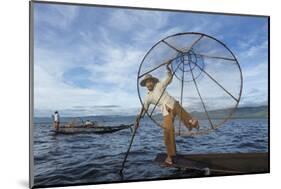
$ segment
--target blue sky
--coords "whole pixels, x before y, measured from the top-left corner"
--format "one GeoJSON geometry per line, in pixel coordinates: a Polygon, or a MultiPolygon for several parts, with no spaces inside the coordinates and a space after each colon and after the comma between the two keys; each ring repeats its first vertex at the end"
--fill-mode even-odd
{"type": "Polygon", "coordinates": [[[224,42],[235,54],[242,68],[244,80],[244,86],[240,106],[263,105],[267,103],[268,91],[267,81],[268,65],[267,43],[268,33],[267,18],[261,17],[232,16],[190,13],[123,9],[66,5],[45,4],[35,3],[34,14],[34,93],[35,116],[49,116],[53,110],[60,110],[63,115],[70,115],[74,116],[83,115],[128,114],[135,114],[140,106],[136,85],[137,72],[141,61],[146,52],[158,41],[169,35],[181,32],[200,32],[208,34],[224,42]]]}

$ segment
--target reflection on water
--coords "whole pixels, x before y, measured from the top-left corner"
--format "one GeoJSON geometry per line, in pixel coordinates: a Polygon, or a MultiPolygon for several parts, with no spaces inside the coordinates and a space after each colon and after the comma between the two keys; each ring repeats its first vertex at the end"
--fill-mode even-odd
{"type": "MultiPolygon", "coordinates": [[[[165,152],[163,140],[163,131],[149,120],[143,120],[136,136],[124,170],[124,175],[122,179],[118,174],[132,134],[129,129],[120,131],[112,134],[105,134],[101,135],[91,134],[61,135],[57,135],[51,131],[51,123],[37,123],[35,119],[34,134],[34,164],[35,185],[47,185],[66,184],[107,182],[125,180],[152,179],[170,177],[189,177],[191,173],[185,173],[173,168],[162,168],[157,164],[153,162],[156,154],[165,152]]],[[[226,125],[208,135],[204,136],[190,138],[182,137],[177,137],[176,141],[177,145],[177,152],[182,154],[201,153],[252,152],[266,152],[268,145],[268,128],[267,119],[234,119],[226,123],[226,125]]],[[[134,118],[127,117],[127,118],[112,117],[106,119],[108,124],[132,123],[134,118]]]]}

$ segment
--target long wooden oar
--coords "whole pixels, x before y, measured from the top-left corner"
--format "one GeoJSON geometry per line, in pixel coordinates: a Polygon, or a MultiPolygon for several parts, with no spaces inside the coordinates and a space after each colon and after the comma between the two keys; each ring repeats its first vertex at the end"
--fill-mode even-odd
{"type": "Polygon", "coordinates": [[[126,161],[132,145],[136,132],[139,126],[140,119],[138,119],[135,124],[135,128],[132,136],[131,139],[128,149],[125,155],[124,159],[122,163],[122,166],[119,172],[120,175],[124,174],[123,173],[123,171],[125,164],[126,161]]]}

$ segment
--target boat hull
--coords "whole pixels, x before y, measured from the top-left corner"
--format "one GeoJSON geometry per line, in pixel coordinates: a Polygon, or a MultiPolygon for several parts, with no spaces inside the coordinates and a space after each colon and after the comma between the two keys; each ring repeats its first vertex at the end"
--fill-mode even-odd
{"type": "Polygon", "coordinates": [[[57,130],[54,130],[55,133],[60,134],[77,134],[90,133],[103,134],[108,133],[112,133],[125,129],[131,128],[132,124],[131,125],[127,125],[113,126],[94,126],[87,127],[83,126],[67,127],[61,127],[57,130]]]}
{"type": "MultiPolygon", "coordinates": [[[[174,159],[174,163],[171,167],[192,171],[202,172],[202,174],[209,175],[232,175],[239,174],[262,173],[269,173],[269,153],[218,153],[216,154],[200,154],[180,155],[176,155],[174,159]]],[[[166,158],[166,154],[158,154],[156,158],[155,157],[155,162],[162,164],[166,158]]]]}

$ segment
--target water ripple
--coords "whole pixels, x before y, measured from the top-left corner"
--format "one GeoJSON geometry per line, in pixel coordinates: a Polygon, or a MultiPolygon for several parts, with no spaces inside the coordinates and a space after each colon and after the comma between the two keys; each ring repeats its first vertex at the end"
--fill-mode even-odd
{"type": "MultiPolygon", "coordinates": [[[[35,185],[73,184],[91,182],[105,182],[125,180],[151,179],[168,177],[170,178],[187,177],[192,176],[191,173],[180,171],[173,168],[164,169],[152,161],[157,154],[165,152],[165,147],[163,141],[163,131],[158,127],[152,124],[151,121],[145,120],[142,124],[136,136],[124,170],[124,176],[122,179],[118,173],[119,171],[132,134],[128,129],[111,134],[98,135],[92,134],[62,135],[57,135],[51,131],[51,125],[41,124],[35,125],[34,136],[34,163],[35,185]]],[[[237,119],[229,121],[226,125],[215,132],[205,136],[189,138],[181,137],[176,137],[177,148],[177,152],[182,154],[195,153],[215,153],[238,152],[250,152],[267,151],[268,142],[267,133],[268,127],[266,119],[247,119],[241,120],[237,119]]],[[[131,119],[125,120],[114,117],[107,123],[112,124],[131,122],[131,119]]]]}

